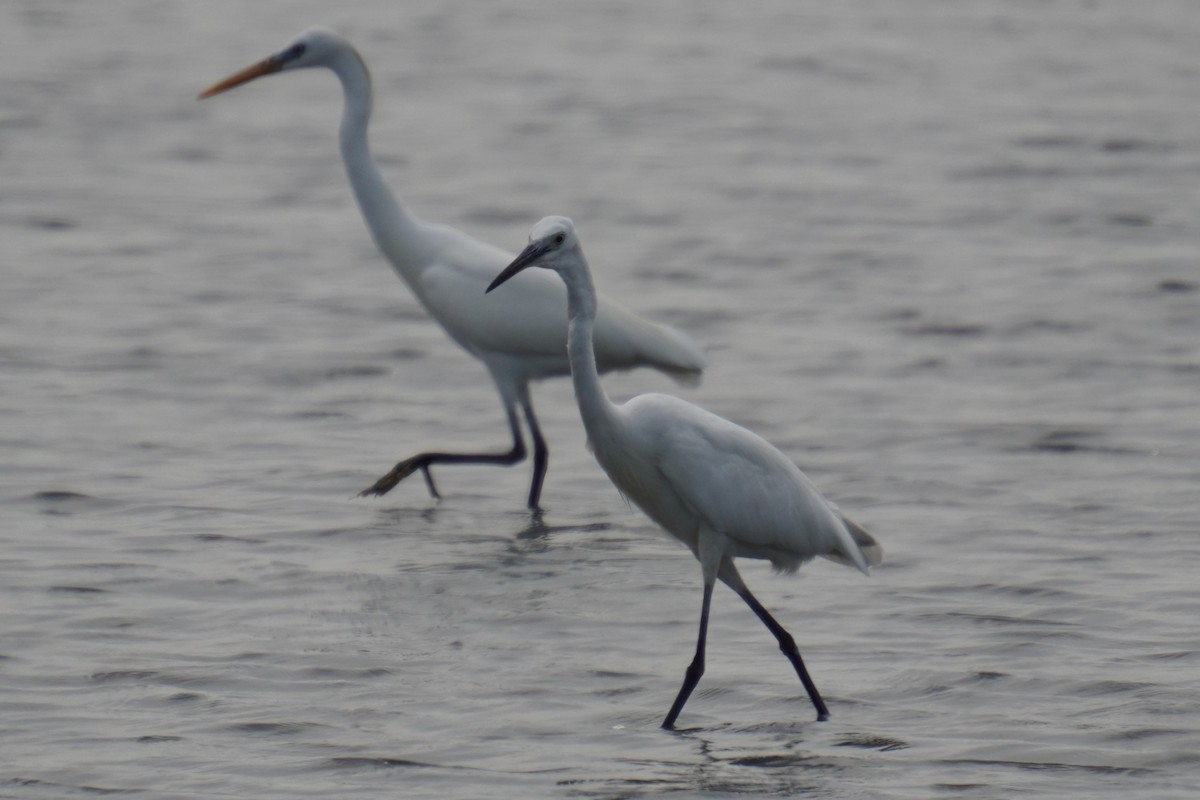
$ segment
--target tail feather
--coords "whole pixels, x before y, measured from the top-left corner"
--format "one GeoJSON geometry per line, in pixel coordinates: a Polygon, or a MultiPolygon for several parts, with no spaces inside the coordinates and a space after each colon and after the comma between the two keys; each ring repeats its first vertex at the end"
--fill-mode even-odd
{"type": "Polygon", "coordinates": [[[660,370],[681,383],[694,385],[709,362],[700,345],[689,335],[671,326],[650,321],[611,303],[601,302],[595,328],[595,348],[599,371],[622,370],[645,366],[660,370]]]}
{"type": "Polygon", "coordinates": [[[659,336],[654,337],[645,353],[645,357],[649,363],[683,385],[694,386],[699,384],[702,372],[708,366],[708,358],[698,343],[687,334],[673,327],[660,324],[655,326],[658,330],[659,336]]]}
{"type": "Polygon", "coordinates": [[[871,534],[861,526],[849,519],[842,517],[843,521],[855,542],[863,553],[869,566],[879,565],[883,559],[883,548],[871,534]]]}
{"type": "Polygon", "coordinates": [[[846,566],[856,567],[867,574],[869,567],[882,563],[883,555],[883,550],[873,536],[861,526],[837,512],[838,516],[859,553],[848,553],[838,549],[823,554],[825,558],[846,566]]]}

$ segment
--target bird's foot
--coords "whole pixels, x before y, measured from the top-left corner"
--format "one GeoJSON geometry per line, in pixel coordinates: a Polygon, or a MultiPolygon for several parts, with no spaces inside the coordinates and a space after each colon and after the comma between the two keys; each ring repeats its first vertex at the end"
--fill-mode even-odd
{"type": "Polygon", "coordinates": [[[429,468],[428,459],[421,455],[417,455],[399,462],[387,473],[379,479],[371,486],[359,493],[358,497],[373,496],[381,496],[387,493],[401,481],[418,470],[422,472],[431,495],[434,499],[440,499],[440,495],[433,481],[429,468]]]}

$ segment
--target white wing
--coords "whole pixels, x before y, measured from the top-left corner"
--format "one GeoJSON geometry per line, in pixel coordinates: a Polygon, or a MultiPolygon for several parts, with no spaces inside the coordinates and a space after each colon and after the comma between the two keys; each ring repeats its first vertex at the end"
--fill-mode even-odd
{"type": "MultiPolygon", "coordinates": [[[[536,375],[563,374],[570,372],[566,354],[567,304],[563,281],[547,270],[528,269],[486,296],[485,289],[512,258],[505,252],[448,228],[442,228],[441,254],[421,272],[413,287],[420,300],[461,346],[481,358],[493,353],[538,360],[536,375]]],[[[642,365],[660,368],[682,379],[700,371],[706,364],[706,358],[696,342],[677,330],[644,319],[601,296],[595,332],[595,347],[599,370],[626,369],[642,365]]]]}
{"type": "Polygon", "coordinates": [[[422,271],[413,288],[420,299],[460,345],[477,355],[501,353],[523,357],[541,357],[562,362],[559,371],[565,374],[568,370],[566,355],[566,299],[564,286],[556,276],[544,270],[528,270],[486,296],[486,287],[512,259],[506,254],[463,236],[443,249],[437,258],[422,271]]]}
{"type": "Polygon", "coordinates": [[[664,395],[643,395],[629,402],[623,409],[641,437],[653,436],[656,440],[652,456],[665,479],[699,520],[729,537],[743,556],[765,558],[781,569],[791,570],[814,556],[825,556],[867,571],[868,561],[843,518],[790,459],[759,436],[746,429],[677,398],[664,395]]]}

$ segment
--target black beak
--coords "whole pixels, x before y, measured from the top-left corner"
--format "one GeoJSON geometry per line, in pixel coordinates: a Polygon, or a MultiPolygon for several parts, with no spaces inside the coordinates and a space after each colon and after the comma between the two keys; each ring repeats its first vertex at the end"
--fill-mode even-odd
{"type": "Polygon", "coordinates": [[[486,290],[485,294],[490,292],[529,266],[546,253],[547,249],[543,244],[536,242],[531,242],[490,284],[486,290]]]}

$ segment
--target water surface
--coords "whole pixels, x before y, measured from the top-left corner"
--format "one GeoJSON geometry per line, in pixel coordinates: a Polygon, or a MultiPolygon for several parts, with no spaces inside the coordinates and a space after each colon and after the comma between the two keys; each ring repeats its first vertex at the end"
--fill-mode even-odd
{"type": "Polygon", "coordinates": [[[1196,486],[1200,476],[1200,280],[1196,260],[1200,206],[1198,19],[1190,3],[818,4],[459,2],[449,4],[117,2],[98,4],[12,2],[1,7],[0,140],[3,303],[0,307],[0,471],[0,797],[836,797],[840,798],[1195,797],[1200,733],[1196,486]],[[622,502],[588,455],[569,386],[559,380],[536,389],[552,460],[540,519],[522,510],[529,467],[441,469],[442,503],[410,481],[382,500],[351,499],[397,459],[421,448],[504,444],[500,406],[481,367],[454,347],[372,249],[345,183],[335,146],[339,91],[329,74],[283,75],[200,104],[195,93],[314,23],[338,27],[361,45],[378,85],[373,144],[392,184],[417,213],[517,250],[534,220],[553,212],[574,217],[602,289],[642,313],[683,327],[708,345],[713,365],[700,388],[678,388],[646,371],[605,379],[613,397],[670,390],[765,434],[883,542],[888,560],[870,579],[823,561],[788,579],[747,563],[745,577],[796,637],[834,715],[822,725],[771,638],[730,592],[715,596],[708,672],[672,735],[657,730],[690,656],[701,588],[695,560],[622,502]]]}

